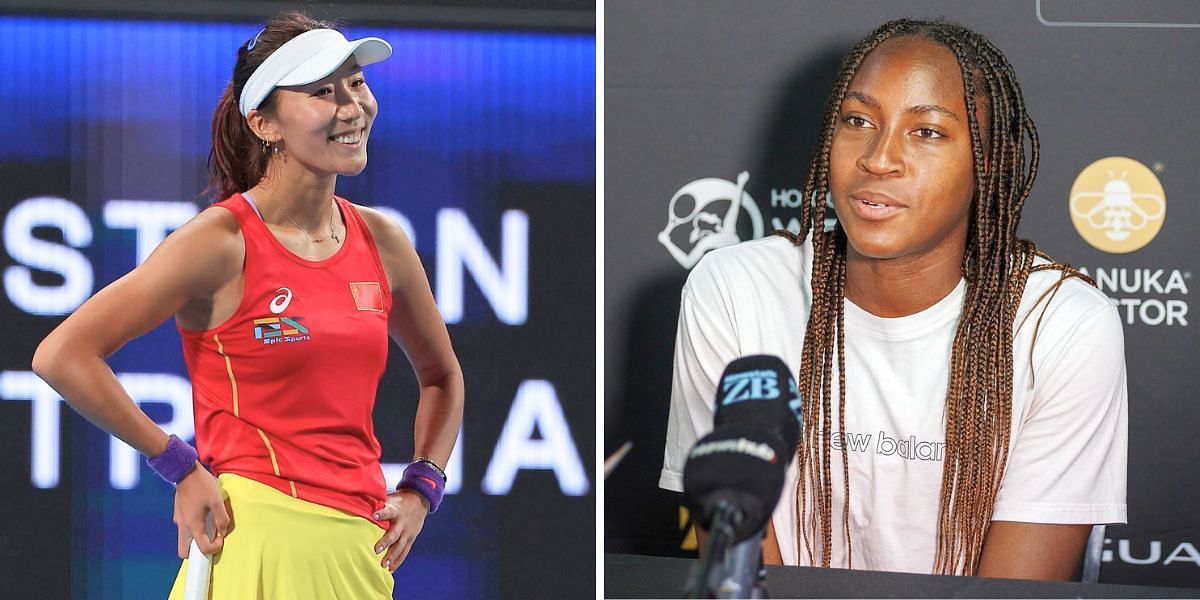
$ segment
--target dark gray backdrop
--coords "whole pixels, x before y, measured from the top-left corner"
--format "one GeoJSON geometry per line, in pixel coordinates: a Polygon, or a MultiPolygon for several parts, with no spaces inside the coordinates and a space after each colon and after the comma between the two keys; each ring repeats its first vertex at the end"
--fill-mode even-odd
{"type": "MultiPolygon", "coordinates": [[[[1190,1],[1008,0],[985,2],[856,0],[839,2],[696,0],[608,0],[605,9],[605,452],[631,439],[636,447],[605,484],[605,551],[684,555],[693,551],[680,516],[678,495],[657,489],[668,410],[671,362],[680,287],[688,272],[657,239],[667,225],[669,202],[686,184],[709,177],[727,181],[695,184],[677,208],[685,215],[696,200],[715,216],[726,215],[739,172],[749,172],[737,231],[743,241],[756,234],[749,203],[760,209],[764,232],[797,217],[795,189],[802,188],[822,109],[841,55],[856,41],[882,22],[898,16],[943,17],[966,24],[990,37],[1013,62],[1042,141],[1042,165],[1020,231],[1057,259],[1105,277],[1101,288],[1120,303],[1125,326],[1130,406],[1129,525],[1108,527],[1101,581],[1200,587],[1200,522],[1197,417],[1197,315],[1188,313],[1199,249],[1194,241],[1200,129],[1200,3],[1190,1]],[[1155,194],[1129,176],[1151,226],[1162,226],[1156,237],[1139,250],[1113,254],[1088,244],[1072,223],[1069,206],[1076,178],[1094,161],[1119,155],[1151,168],[1163,189],[1165,217],[1154,218],[1155,194]]],[[[1126,177],[1115,173],[1080,182],[1081,202],[1095,204],[1106,179],[1126,177]]],[[[686,252],[693,223],[684,221],[670,238],[686,252]]]]}

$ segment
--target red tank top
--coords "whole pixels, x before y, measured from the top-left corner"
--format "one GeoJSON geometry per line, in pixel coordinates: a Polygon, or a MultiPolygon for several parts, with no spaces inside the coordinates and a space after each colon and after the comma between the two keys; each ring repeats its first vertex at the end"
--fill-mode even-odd
{"type": "Polygon", "coordinates": [[[387,318],[392,299],[374,240],[354,205],[341,198],[334,198],[346,225],[345,241],[333,256],[321,261],[304,260],[283,247],[242,195],[236,194],[214,205],[232,211],[240,226],[246,246],[243,298],[235,313],[222,324],[205,332],[180,329],[185,360],[192,382],[197,444],[201,458],[217,474],[229,471],[263,483],[297,498],[335,508],[367,519],[384,504],[386,489],[379,461],[380,448],[373,431],[372,412],[378,384],[384,371],[388,350],[387,318]]]}

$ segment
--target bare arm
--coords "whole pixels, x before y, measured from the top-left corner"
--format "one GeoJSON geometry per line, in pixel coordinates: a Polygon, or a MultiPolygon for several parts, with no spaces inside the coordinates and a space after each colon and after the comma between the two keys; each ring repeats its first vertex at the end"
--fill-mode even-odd
{"type": "Polygon", "coordinates": [[[234,266],[240,272],[240,237],[221,235],[226,226],[213,211],[206,211],[168,237],[143,264],[95,294],[46,337],[36,350],[33,360],[33,370],[61,394],[71,406],[95,424],[128,443],[145,455],[155,456],[165,448],[168,438],[135,404],[121,386],[105,360],[129,341],[146,333],[180,311],[192,300],[211,298],[217,289],[230,278],[229,267],[234,266]],[[226,237],[223,243],[213,242],[226,237]]]}
{"type": "MultiPolygon", "coordinates": [[[[73,408],[93,423],[134,447],[145,456],[157,456],[165,449],[169,437],[140,410],[121,385],[105,360],[129,341],[144,334],[196,300],[210,300],[218,289],[240,273],[241,256],[244,251],[233,216],[218,210],[205,211],[164,240],[147,261],[94,295],[45,338],[34,353],[33,370],[56,390],[73,408]]],[[[216,483],[197,485],[198,472],[208,475],[202,468],[193,470],[180,484],[179,493],[197,492],[202,497],[196,503],[211,504],[216,483]]],[[[203,531],[203,510],[199,515],[199,527],[195,526],[196,509],[181,517],[178,497],[175,516],[192,521],[191,531],[203,531]]],[[[216,545],[201,543],[205,552],[215,551],[216,545]]],[[[225,528],[217,518],[218,532],[225,528]]]]}
{"type": "Polygon", "coordinates": [[[978,576],[1024,579],[1059,580],[1071,580],[1078,566],[1092,525],[1041,524],[1005,521],[992,521],[983,548],[978,571],[978,576]]]}
{"type": "MultiPolygon", "coordinates": [[[[392,296],[392,305],[389,317],[389,333],[407,355],[418,381],[419,401],[414,426],[414,455],[426,457],[445,468],[461,426],[464,400],[463,375],[416,251],[399,225],[377,211],[363,207],[356,207],[368,225],[376,242],[392,296]]],[[[379,514],[379,518],[392,520],[389,530],[377,543],[376,553],[385,552],[381,564],[392,572],[404,561],[422,527],[429,505],[423,496],[406,488],[389,494],[387,505],[379,514]]]]}
{"type": "Polygon", "coordinates": [[[416,455],[428,457],[440,466],[445,467],[461,426],[464,398],[463,375],[419,258],[412,244],[399,226],[382,214],[368,208],[358,207],[375,238],[392,293],[392,307],[389,316],[389,333],[405,353],[412,366],[420,388],[419,402],[414,427],[414,451],[416,455]]]}

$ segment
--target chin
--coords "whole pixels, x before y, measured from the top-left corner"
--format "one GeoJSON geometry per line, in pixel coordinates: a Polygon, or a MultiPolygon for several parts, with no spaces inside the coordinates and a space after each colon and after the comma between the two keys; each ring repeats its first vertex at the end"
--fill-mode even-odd
{"type": "Polygon", "coordinates": [[[888,259],[895,258],[904,254],[903,245],[892,236],[882,232],[865,233],[860,231],[854,233],[847,227],[846,232],[848,243],[855,253],[867,258],[876,259],[888,259]]]}
{"type": "Polygon", "coordinates": [[[346,176],[355,176],[361,173],[365,169],[367,162],[365,156],[362,161],[349,166],[346,168],[338,171],[339,175],[346,176]]]}

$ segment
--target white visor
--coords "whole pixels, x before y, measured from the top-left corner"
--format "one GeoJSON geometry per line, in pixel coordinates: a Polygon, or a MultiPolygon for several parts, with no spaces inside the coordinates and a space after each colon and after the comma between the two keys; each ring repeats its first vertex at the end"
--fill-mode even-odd
{"type": "Polygon", "coordinates": [[[239,108],[242,115],[247,117],[250,110],[257,108],[269,95],[275,87],[282,86],[304,85],[326,77],[353,55],[360,67],[384,60],[392,54],[392,47],[385,41],[376,37],[367,37],[349,42],[340,32],[330,29],[316,29],[301,34],[288,41],[266,58],[245,83],[239,99],[239,108]]]}

